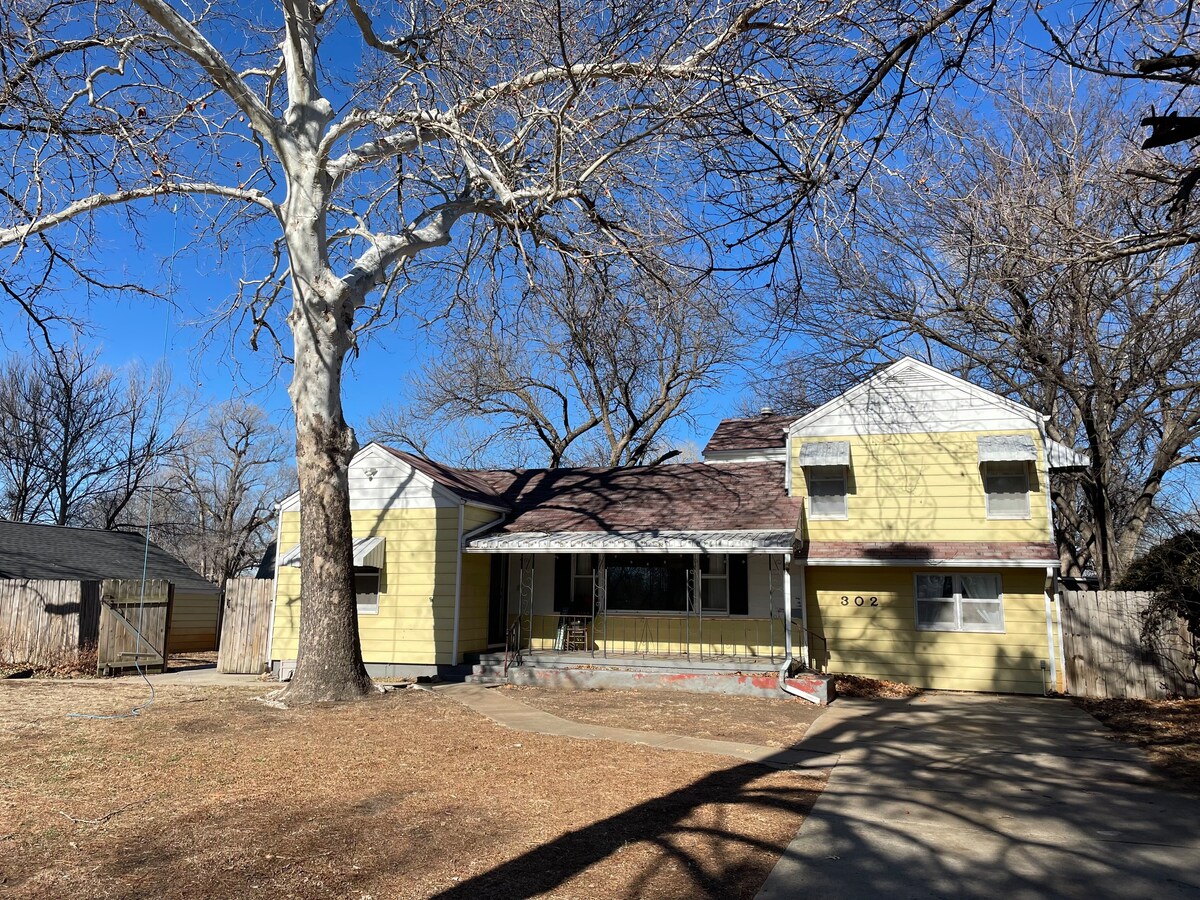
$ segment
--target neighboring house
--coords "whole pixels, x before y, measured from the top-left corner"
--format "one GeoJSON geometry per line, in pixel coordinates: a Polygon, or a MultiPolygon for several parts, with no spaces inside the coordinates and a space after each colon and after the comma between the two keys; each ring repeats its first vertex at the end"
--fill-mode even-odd
{"type": "Polygon", "coordinates": [[[0,521],[0,579],[96,581],[108,579],[140,580],[144,575],[150,579],[166,579],[174,585],[174,598],[168,637],[168,652],[216,650],[220,593],[219,589],[185,564],[152,542],[148,544],[141,533],[0,521]]]}
{"type": "MultiPolygon", "coordinates": [[[[829,670],[946,689],[1037,693],[1063,683],[1055,581],[1058,567],[1047,490],[1048,470],[1082,466],[1083,457],[1046,437],[1042,415],[915,360],[905,358],[802,418],[767,415],[721,422],[705,451],[706,462],[648,468],[463,471],[371,443],[350,464],[350,489],[363,656],[374,675],[410,674],[460,664],[466,655],[514,643],[527,653],[576,652],[612,657],[681,657],[778,663],[789,653],[829,670]]],[[[288,669],[297,654],[299,498],[294,494],[282,506],[271,653],[276,668],[288,669]]]]}

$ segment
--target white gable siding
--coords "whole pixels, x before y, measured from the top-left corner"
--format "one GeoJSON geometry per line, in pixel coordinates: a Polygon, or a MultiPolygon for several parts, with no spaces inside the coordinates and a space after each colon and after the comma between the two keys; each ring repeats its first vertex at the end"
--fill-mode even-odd
{"type": "MultiPolygon", "coordinates": [[[[456,498],[426,475],[416,470],[382,448],[369,444],[351,462],[348,475],[351,510],[413,509],[422,508],[452,507],[457,505],[456,498]],[[371,469],[376,470],[370,478],[366,472],[371,469]]],[[[281,509],[285,512],[298,510],[299,506],[299,494],[294,494],[282,503],[281,509]]]]}
{"type": "Polygon", "coordinates": [[[990,393],[950,378],[943,378],[914,364],[886,371],[798,421],[792,428],[793,437],[825,437],[850,435],[1021,430],[1039,427],[1039,414],[990,393]]]}

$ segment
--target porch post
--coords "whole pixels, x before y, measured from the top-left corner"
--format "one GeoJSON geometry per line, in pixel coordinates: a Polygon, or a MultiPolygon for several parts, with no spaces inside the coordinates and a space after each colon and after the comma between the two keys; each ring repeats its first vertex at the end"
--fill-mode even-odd
{"type": "MultiPolygon", "coordinates": [[[[700,563],[700,554],[693,554],[693,602],[698,615],[699,634],[698,639],[699,657],[702,661],[704,656],[703,635],[702,581],[700,563]]],[[[687,653],[690,659],[690,642],[687,653]]]]}
{"type": "Polygon", "coordinates": [[[784,641],[785,655],[789,661],[793,655],[792,626],[792,601],[791,578],[791,568],[790,553],[783,557],[782,585],[784,605],[784,641]]]}

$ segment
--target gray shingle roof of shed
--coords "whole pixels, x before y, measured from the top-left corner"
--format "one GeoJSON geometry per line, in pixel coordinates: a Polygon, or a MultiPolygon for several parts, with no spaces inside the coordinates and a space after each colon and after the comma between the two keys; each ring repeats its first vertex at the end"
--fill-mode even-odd
{"type": "MultiPolygon", "coordinates": [[[[20,578],[56,580],[140,579],[143,571],[144,537],[139,533],[0,521],[0,579],[20,578]]],[[[146,572],[148,577],[166,579],[174,583],[177,589],[217,591],[216,586],[166,551],[151,542],[148,549],[146,572]]]]}

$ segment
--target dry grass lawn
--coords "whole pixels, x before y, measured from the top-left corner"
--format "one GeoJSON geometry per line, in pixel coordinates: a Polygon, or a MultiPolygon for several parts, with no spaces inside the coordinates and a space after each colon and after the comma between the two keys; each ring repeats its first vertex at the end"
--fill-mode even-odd
{"type": "Polygon", "coordinates": [[[115,720],[68,719],[67,712],[116,713],[145,699],[144,687],[98,682],[59,683],[34,680],[0,684],[0,893],[7,897],[245,897],[313,898],[670,897],[752,897],[823,786],[820,779],[719,758],[644,747],[520,734],[497,726],[440,695],[407,689],[355,705],[280,711],[254,701],[264,687],[226,688],[161,687],[157,701],[141,717],[115,720]]]}
{"type": "Polygon", "coordinates": [[[564,718],[589,724],[673,733],[708,739],[737,741],[781,748],[791,747],[800,741],[809,726],[823,710],[801,700],[775,699],[645,691],[556,691],[527,687],[501,688],[520,701],[564,718]]]}
{"type": "Polygon", "coordinates": [[[1200,700],[1098,700],[1076,699],[1076,703],[1116,733],[1117,737],[1144,748],[1158,767],[1175,782],[1200,792],[1200,700]]]}

